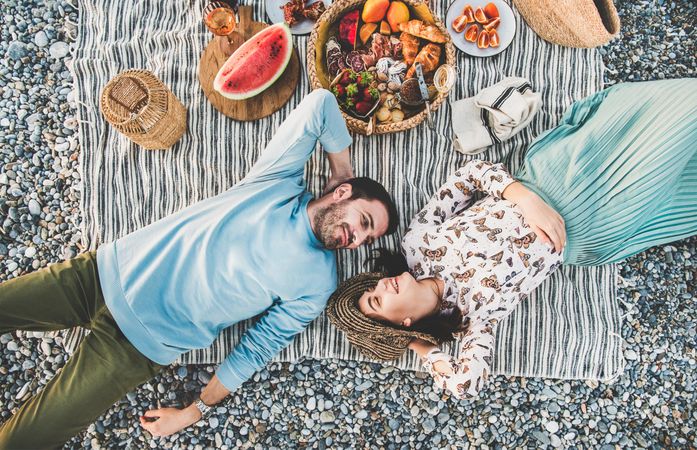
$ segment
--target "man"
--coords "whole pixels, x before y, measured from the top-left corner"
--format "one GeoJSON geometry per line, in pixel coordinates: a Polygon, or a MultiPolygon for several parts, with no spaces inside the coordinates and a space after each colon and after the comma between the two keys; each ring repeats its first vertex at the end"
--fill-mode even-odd
{"type": "Polygon", "coordinates": [[[215,404],[237,388],[282,349],[320,313],[337,283],[334,249],[358,247],[396,229],[398,220],[392,201],[382,186],[366,178],[353,178],[348,148],[351,140],[335,99],[328,91],[322,90],[309,94],[282,125],[247,176],[230,190],[191,206],[88,254],[0,284],[0,334],[15,330],[53,330],[82,325],[92,330],[60,373],[39,394],[26,402],[0,429],[0,448],[41,448],[58,446],[95,420],[104,410],[189,349],[208,347],[223,329],[240,321],[264,313],[223,362],[196,402],[185,408],[147,411],[140,424],[155,435],[168,435],[198,421],[215,404]],[[327,153],[332,173],[329,186],[337,185],[331,192],[314,201],[303,185],[303,168],[319,140],[327,153]]]}

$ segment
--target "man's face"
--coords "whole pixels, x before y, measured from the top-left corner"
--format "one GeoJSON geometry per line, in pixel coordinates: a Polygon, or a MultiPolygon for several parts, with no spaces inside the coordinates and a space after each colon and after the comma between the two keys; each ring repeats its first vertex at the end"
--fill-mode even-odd
{"type": "Polygon", "coordinates": [[[387,209],[378,200],[354,199],[341,199],[319,210],[315,218],[315,229],[319,239],[327,249],[338,249],[343,248],[354,249],[363,244],[369,244],[384,234],[388,226],[389,218],[387,209]]]}

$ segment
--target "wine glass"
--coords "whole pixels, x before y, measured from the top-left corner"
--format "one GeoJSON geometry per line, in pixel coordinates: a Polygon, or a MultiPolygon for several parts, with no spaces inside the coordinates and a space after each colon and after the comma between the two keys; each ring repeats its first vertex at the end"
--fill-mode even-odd
{"type": "Polygon", "coordinates": [[[203,12],[204,22],[207,27],[212,33],[221,38],[220,41],[221,49],[226,56],[232,55],[232,42],[230,38],[236,27],[236,23],[235,12],[229,3],[220,1],[212,1],[206,5],[203,12]]]}

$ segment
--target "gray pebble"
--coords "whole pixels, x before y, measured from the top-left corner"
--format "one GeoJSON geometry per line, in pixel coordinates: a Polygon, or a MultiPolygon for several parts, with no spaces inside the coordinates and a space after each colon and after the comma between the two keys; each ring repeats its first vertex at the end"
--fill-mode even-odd
{"type": "Polygon", "coordinates": [[[18,60],[22,58],[27,55],[27,50],[26,45],[22,42],[16,41],[12,41],[9,45],[7,52],[7,56],[11,59],[18,60]]]}
{"type": "Polygon", "coordinates": [[[38,46],[36,47],[42,48],[47,46],[49,41],[48,37],[44,31],[40,30],[34,37],[34,43],[38,46]]]}
{"type": "Polygon", "coordinates": [[[68,55],[70,50],[68,44],[62,41],[57,41],[52,44],[49,48],[49,52],[50,56],[54,59],[61,59],[68,55]]]}
{"type": "Polygon", "coordinates": [[[559,430],[559,426],[557,422],[555,421],[548,421],[545,425],[546,430],[550,433],[554,434],[555,433],[559,430]]]}

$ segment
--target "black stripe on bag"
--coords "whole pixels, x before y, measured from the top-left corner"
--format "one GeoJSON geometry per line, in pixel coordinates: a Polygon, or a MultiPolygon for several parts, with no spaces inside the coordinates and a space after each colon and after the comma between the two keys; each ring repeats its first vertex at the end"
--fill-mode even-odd
{"type": "Polygon", "coordinates": [[[506,88],[500,95],[491,105],[492,109],[499,109],[499,108],[510,96],[516,89],[516,87],[512,86],[507,88],[506,88]]]}
{"type": "Polygon", "coordinates": [[[501,140],[496,136],[487,119],[488,111],[482,107],[480,110],[480,118],[484,127],[487,131],[493,144],[500,144],[501,140]]]}

